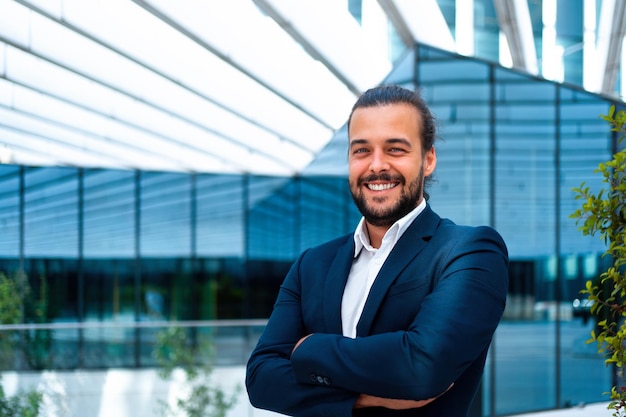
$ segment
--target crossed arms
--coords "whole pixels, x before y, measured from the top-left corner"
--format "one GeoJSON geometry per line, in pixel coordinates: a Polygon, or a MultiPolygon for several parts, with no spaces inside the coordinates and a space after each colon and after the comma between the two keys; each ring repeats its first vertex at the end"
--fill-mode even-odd
{"type": "Polygon", "coordinates": [[[319,261],[316,256],[305,253],[297,260],[282,285],[272,316],[249,362],[246,383],[250,399],[254,406],[303,417],[324,415],[351,416],[354,408],[377,406],[394,409],[415,408],[428,404],[447,391],[466,388],[452,385],[489,344],[503,311],[506,294],[507,268],[506,250],[497,233],[484,231],[460,235],[438,260],[432,259],[431,272],[438,275],[432,292],[418,302],[420,307],[407,328],[394,329],[353,339],[337,334],[321,332],[320,325],[306,320],[307,300],[303,300],[303,288],[307,287],[306,277],[319,261]]]}

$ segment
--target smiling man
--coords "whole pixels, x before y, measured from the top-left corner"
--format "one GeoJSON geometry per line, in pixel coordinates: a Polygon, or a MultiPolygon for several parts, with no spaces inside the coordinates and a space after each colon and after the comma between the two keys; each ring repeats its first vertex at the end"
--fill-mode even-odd
{"type": "MultiPolygon", "coordinates": [[[[397,103],[386,105],[374,105],[358,107],[352,113],[349,123],[349,175],[350,189],[356,205],[365,218],[370,240],[374,247],[379,247],[383,235],[392,224],[411,212],[423,199],[424,177],[432,174],[436,165],[436,155],[432,141],[422,146],[420,122],[421,118],[416,112],[416,108],[409,104],[397,103]]],[[[377,104],[375,94],[372,103],[377,104]]]]}
{"type": "Polygon", "coordinates": [[[396,86],[383,86],[367,90],[355,103],[348,122],[349,150],[349,186],[355,203],[363,216],[355,232],[303,252],[295,262],[282,285],[270,319],[248,363],[246,383],[250,400],[254,406],[298,417],[402,416],[407,417],[432,416],[463,417],[467,415],[481,378],[488,349],[504,309],[508,283],[508,259],[506,247],[498,233],[486,226],[474,227],[458,226],[432,212],[424,192],[425,181],[435,170],[437,159],[434,145],[436,134],[433,117],[418,93],[396,86]]]}

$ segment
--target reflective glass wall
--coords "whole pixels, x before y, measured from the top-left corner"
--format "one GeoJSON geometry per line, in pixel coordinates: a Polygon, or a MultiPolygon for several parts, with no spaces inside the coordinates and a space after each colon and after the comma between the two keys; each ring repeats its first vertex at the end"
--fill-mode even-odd
{"type": "MultiPolygon", "coordinates": [[[[24,273],[31,288],[25,308],[26,321],[34,323],[123,323],[268,317],[279,286],[291,263],[302,250],[353,230],[359,219],[346,186],[347,141],[344,127],[301,175],[295,178],[85,169],[65,167],[49,168],[0,165],[0,271],[13,277],[24,273]]],[[[429,194],[434,211],[463,225],[491,224],[504,236],[511,256],[510,289],[507,308],[491,349],[478,405],[483,416],[503,415],[605,400],[602,393],[611,387],[611,373],[593,347],[584,343],[595,323],[573,315],[572,304],[586,280],[596,278],[604,266],[601,256],[604,248],[598,239],[581,236],[569,214],[578,207],[572,189],[584,181],[597,188],[601,180],[592,172],[598,163],[609,158],[616,142],[599,116],[607,113],[612,100],[508,70],[490,63],[418,46],[401,59],[386,81],[420,89],[438,120],[441,139],[437,144],[438,166],[429,194]]],[[[50,330],[32,335],[27,353],[15,362],[15,370],[154,366],[150,353],[154,330],[123,327],[112,329],[93,328],[50,330]]]]}
{"type": "MultiPolygon", "coordinates": [[[[42,303],[38,312],[27,310],[26,321],[52,323],[75,322],[134,322],[176,320],[203,320],[268,317],[280,282],[300,250],[348,231],[358,222],[343,178],[329,177],[289,178],[250,177],[243,175],[198,175],[174,173],[27,167],[0,165],[0,231],[1,239],[0,272],[12,277],[25,273],[30,287],[29,300],[42,303]]],[[[153,342],[152,334],[107,335],[87,328],[83,333],[76,330],[58,330],[48,334],[46,344],[50,361],[41,366],[55,368],[140,366],[152,364],[147,346],[153,342]]]]}
{"type": "MultiPolygon", "coordinates": [[[[441,140],[438,144],[438,164],[430,202],[435,211],[460,223],[476,225],[489,223],[505,237],[511,258],[510,289],[505,317],[496,335],[483,385],[483,415],[503,415],[541,409],[559,408],[586,402],[606,400],[602,395],[611,385],[611,369],[606,367],[595,346],[586,344],[595,321],[574,316],[572,304],[586,280],[596,278],[605,266],[601,255],[605,248],[599,239],[582,236],[570,215],[579,205],[572,190],[584,181],[594,188],[599,187],[601,178],[592,172],[599,162],[609,159],[615,140],[600,115],[607,114],[612,101],[558,84],[537,79],[480,61],[466,59],[425,48],[417,48],[415,55],[406,58],[414,63],[414,83],[422,92],[439,120],[441,140]]],[[[411,75],[393,74],[396,81],[404,80],[410,85],[411,75]]]]}

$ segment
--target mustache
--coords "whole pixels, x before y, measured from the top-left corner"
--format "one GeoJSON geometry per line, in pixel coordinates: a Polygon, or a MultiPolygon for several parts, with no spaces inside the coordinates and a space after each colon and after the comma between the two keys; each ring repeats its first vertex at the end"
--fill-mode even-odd
{"type": "Polygon", "coordinates": [[[359,185],[365,182],[383,181],[388,182],[397,181],[401,183],[401,184],[405,184],[405,180],[403,176],[397,175],[392,176],[391,174],[387,173],[382,173],[380,174],[371,174],[365,177],[361,177],[358,181],[359,185]]]}

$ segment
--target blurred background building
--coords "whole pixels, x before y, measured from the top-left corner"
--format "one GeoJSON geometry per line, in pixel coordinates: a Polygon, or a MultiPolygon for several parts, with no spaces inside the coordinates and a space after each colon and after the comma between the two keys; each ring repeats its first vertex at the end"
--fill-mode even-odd
{"type": "Polygon", "coordinates": [[[494,226],[506,239],[511,259],[509,303],[490,355],[476,415],[495,416],[601,401],[612,384],[611,370],[585,341],[595,322],[575,316],[572,304],[587,280],[596,278],[603,269],[603,242],[581,235],[570,215],[579,205],[572,190],[583,181],[596,188],[601,184],[593,169],[617,150],[617,140],[601,117],[613,105],[624,108],[626,65],[622,45],[626,28],[625,0],[178,0],[0,0],[0,271],[9,276],[26,275],[36,309],[24,317],[25,324],[43,324],[24,350],[16,349],[8,370],[21,375],[43,370],[72,371],[144,370],[153,368],[154,322],[207,327],[217,334],[217,363],[241,368],[272,307],[279,286],[292,261],[304,249],[353,230],[360,218],[348,193],[345,123],[353,102],[364,89],[387,82],[420,89],[439,122],[438,165],[429,203],[439,214],[462,224],[494,226]]]}

